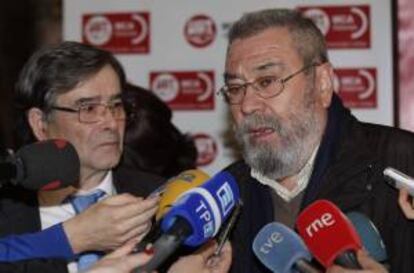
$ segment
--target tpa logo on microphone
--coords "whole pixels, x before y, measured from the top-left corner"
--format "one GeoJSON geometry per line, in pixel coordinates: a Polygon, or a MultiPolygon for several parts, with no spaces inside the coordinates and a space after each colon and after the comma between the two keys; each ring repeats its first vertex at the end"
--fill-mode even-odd
{"type": "Polygon", "coordinates": [[[174,110],[214,110],[215,105],[214,101],[214,91],[215,87],[214,72],[210,71],[162,71],[158,72],[150,72],[150,84],[151,88],[155,94],[168,104],[169,107],[174,110]]]}
{"type": "Polygon", "coordinates": [[[370,48],[370,25],[370,5],[356,5],[354,6],[321,6],[299,7],[299,10],[307,17],[313,20],[317,26],[325,36],[328,48],[370,48]]]}
{"type": "Polygon", "coordinates": [[[222,212],[223,215],[228,215],[232,209],[235,205],[235,198],[233,194],[233,192],[228,182],[226,182],[217,190],[216,194],[220,203],[220,208],[222,212]]]}
{"type": "Polygon", "coordinates": [[[377,73],[376,68],[341,68],[339,69],[335,69],[335,81],[334,79],[335,90],[342,99],[344,103],[344,105],[350,108],[377,108],[377,73]]]}
{"type": "Polygon", "coordinates": [[[89,45],[96,46],[115,53],[140,53],[145,54],[150,52],[150,14],[147,12],[132,12],[128,13],[110,13],[88,14],[83,15],[82,20],[82,42],[89,45]]]}
{"type": "Polygon", "coordinates": [[[215,231],[214,221],[213,216],[211,212],[211,208],[202,200],[199,200],[199,205],[196,209],[196,213],[203,224],[203,229],[204,237],[207,238],[213,235],[215,231]]]}

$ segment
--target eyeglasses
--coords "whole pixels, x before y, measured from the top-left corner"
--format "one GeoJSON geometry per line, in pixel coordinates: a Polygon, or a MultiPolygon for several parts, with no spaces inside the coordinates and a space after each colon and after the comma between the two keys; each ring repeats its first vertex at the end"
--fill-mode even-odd
{"type": "Polygon", "coordinates": [[[246,92],[248,86],[252,86],[256,92],[258,96],[264,99],[272,98],[281,94],[285,87],[285,83],[297,75],[313,67],[321,65],[321,63],[313,63],[309,65],[306,65],[297,71],[283,78],[279,78],[276,76],[269,76],[261,77],[253,81],[240,84],[227,84],[222,87],[219,91],[224,97],[227,103],[234,105],[241,104],[246,92]]]}
{"type": "Polygon", "coordinates": [[[116,102],[105,103],[107,104],[101,103],[86,103],[81,105],[76,109],[67,107],[55,106],[50,107],[51,110],[56,110],[71,113],[78,113],[79,122],[84,123],[94,123],[99,121],[105,114],[107,109],[110,111],[114,119],[119,120],[125,120],[127,116],[125,109],[124,102],[122,101],[114,101],[116,102]]]}

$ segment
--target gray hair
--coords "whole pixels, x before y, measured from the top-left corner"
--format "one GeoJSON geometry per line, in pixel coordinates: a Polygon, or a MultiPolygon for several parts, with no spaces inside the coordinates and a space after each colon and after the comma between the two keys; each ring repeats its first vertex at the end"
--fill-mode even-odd
{"type": "Polygon", "coordinates": [[[290,34],[296,50],[301,57],[305,65],[310,64],[314,62],[319,63],[328,62],[328,56],[324,36],[316,26],[311,19],[305,17],[298,11],[287,9],[266,9],[245,14],[231,26],[228,36],[229,40],[229,46],[237,39],[244,39],[258,34],[270,28],[287,28],[290,34]]]}

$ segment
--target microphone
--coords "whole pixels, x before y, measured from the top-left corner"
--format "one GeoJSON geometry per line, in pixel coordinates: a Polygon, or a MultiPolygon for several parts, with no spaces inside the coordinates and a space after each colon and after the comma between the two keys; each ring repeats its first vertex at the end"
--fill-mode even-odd
{"type": "Polygon", "coordinates": [[[253,242],[253,251],[260,261],[270,270],[277,273],[289,273],[293,272],[306,273],[320,273],[320,271],[313,267],[310,263],[312,258],[303,241],[296,233],[281,223],[269,223],[260,230],[253,242]]]}
{"type": "Polygon", "coordinates": [[[361,249],[362,245],[359,236],[349,220],[346,217],[332,202],[325,200],[318,200],[303,210],[298,217],[296,224],[298,231],[310,251],[317,260],[326,268],[332,266],[334,263],[349,269],[362,269],[356,258],[356,251],[361,249]]]}
{"type": "Polygon", "coordinates": [[[154,242],[153,247],[155,253],[152,259],[145,265],[136,269],[135,272],[151,272],[159,266],[182,244],[193,247],[201,245],[218,233],[221,225],[230,215],[234,207],[238,204],[240,197],[239,189],[234,178],[229,172],[224,171],[217,174],[211,179],[199,186],[187,191],[174,203],[172,207],[161,220],[161,228],[164,233],[158,240],[154,242]]]}
{"type": "Polygon", "coordinates": [[[181,172],[178,176],[174,177],[167,182],[162,188],[157,191],[162,191],[159,206],[159,208],[156,214],[156,220],[159,221],[170,209],[175,201],[185,192],[195,187],[200,185],[209,179],[209,175],[202,171],[203,170],[194,169],[192,170],[188,170],[181,172]]]}
{"type": "Polygon", "coordinates": [[[53,190],[71,185],[78,182],[80,173],[80,164],[78,155],[74,147],[68,141],[61,139],[53,139],[34,143],[23,147],[3,162],[0,163],[0,186],[7,184],[22,186],[23,188],[31,190],[53,190]]]}
{"type": "Polygon", "coordinates": [[[202,171],[197,169],[187,170],[182,172],[177,176],[172,178],[163,185],[149,195],[155,195],[160,194],[161,196],[158,209],[156,213],[156,223],[152,227],[150,231],[134,248],[134,252],[141,252],[145,250],[147,246],[158,239],[161,235],[161,229],[159,220],[170,210],[176,200],[185,192],[191,189],[200,185],[206,181],[210,178],[206,173],[202,171]]]}
{"type": "Polygon", "coordinates": [[[363,214],[358,212],[351,212],[346,214],[348,218],[351,222],[355,228],[358,234],[362,241],[364,247],[372,258],[379,262],[386,262],[387,258],[387,254],[386,252],[385,245],[378,230],[375,226],[370,219],[363,214]]]}
{"type": "Polygon", "coordinates": [[[402,172],[390,167],[388,167],[384,169],[383,174],[386,181],[389,184],[394,187],[398,189],[405,188],[408,190],[410,196],[414,196],[414,178],[411,177],[403,173],[402,172]]]}

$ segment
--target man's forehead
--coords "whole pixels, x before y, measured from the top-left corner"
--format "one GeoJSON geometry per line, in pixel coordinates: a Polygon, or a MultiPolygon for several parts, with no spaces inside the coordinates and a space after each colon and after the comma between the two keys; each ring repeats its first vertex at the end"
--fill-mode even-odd
{"type": "Polygon", "coordinates": [[[77,105],[86,103],[91,102],[106,102],[115,100],[120,99],[122,95],[121,91],[106,92],[102,92],[98,90],[89,92],[76,92],[79,90],[73,90],[66,93],[62,94],[57,97],[57,101],[62,103],[65,102],[77,105]]]}
{"type": "Polygon", "coordinates": [[[250,64],[252,65],[247,66],[247,71],[243,71],[241,68],[239,70],[225,71],[224,75],[224,79],[227,80],[244,78],[244,76],[245,72],[253,73],[255,74],[259,74],[263,72],[271,71],[275,73],[280,72],[286,67],[285,63],[279,60],[273,60],[265,59],[265,60],[258,62],[250,64]]]}

